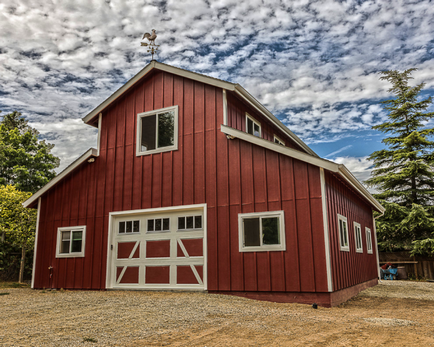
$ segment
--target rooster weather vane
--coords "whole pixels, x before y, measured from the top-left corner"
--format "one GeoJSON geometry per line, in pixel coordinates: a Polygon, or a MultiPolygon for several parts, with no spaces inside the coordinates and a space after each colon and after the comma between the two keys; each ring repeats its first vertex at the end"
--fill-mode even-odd
{"type": "Polygon", "coordinates": [[[141,42],[141,46],[147,46],[148,48],[147,52],[151,52],[152,56],[152,61],[153,59],[154,61],[153,56],[157,51],[159,46],[155,44],[155,39],[157,38],[156,31],[155,29],[152,29],[152,34],[146,33],[143,36],[142,40],[146,38],[149,40],[149,43],[141,42]]]}

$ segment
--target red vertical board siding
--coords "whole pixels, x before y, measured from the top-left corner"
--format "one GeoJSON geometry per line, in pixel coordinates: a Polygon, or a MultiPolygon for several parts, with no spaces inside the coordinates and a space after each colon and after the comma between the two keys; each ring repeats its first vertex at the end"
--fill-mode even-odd
{"type": "Polygon", "coordinates": [[[372,235],[374,231],[372,215],[372,209],[362,198],[355,193],[334,175],[330,173],[326,173],[326,187],[328,222],[331,247],[331,252],[333,279],[333,289],[337,290],[355,285],[362,282],[377,278],[376,247],[374,237],[372,237],[373,243],[373,254],[367,254],[365,228],[366,227],[370,228],[372,235]],[[337,213],[347,217],[350,252],[340,251],[338,232],[337,213]],[[362,229],[363,253],[356,253],[355,246],[354,222],[360,223],[362,229]]]}
{"type": "MultiPolygon", "coordinates": [[[[35,286],[105,289],[108,225],[109,212],[123,210],[207,203],[207,219],[208,289],[224,291],[284,291],[293,292],[308,291],[327,292],[327,284],[322,216],[320,176],[319,168],[240,140],[228,140],[220,130],[223,119],[223,91],[217,88],[167,73],[157,72],[150,75],[103,112],[102,122],[100,156],[92,163],[84,163],[42,197],[35,286]],[[284,210],[285,222],[286,251],[270,252],[239,252],[238,218],[240,213],[275,211],[284,210]],[[136,157],[137,113],[178,105],[178,150],[136,157]],[[55,259],[57,227],[83,223],[87,226],[85,257],[81,259],[55,259]],[[49,265],[54,266],[52,283],[47,270],[49,265]]],[[[288,146],[298,148],[267,120],[228,91],[228,125],[245,131],[245,111],[261,122],[264,138],[272,141],[274,134],[287,141],[288,146]]],[[[334,249],[332,253],[333,275],[335,289],[342,288],[360,279],[370,277],[358,271],[354,274],[342,272],[338,263],[347,259],[334,249]]],[[[327,195],[329,202],[333,200],[340,206],[357,206],[343,203],[341,197],[334,192],[343,184],[334,182],[328,184],[327,195]]],[[[362,234],[365,238],[364,223],[373,229],[368,214],[369,206],[363,208],[362,234]]],[[[356,267],[364,263],[358,259],[348,263],[356,267]]],[[[354,241],[350,219],[350,242],[354,241]]],[[[337,237],[330,232],[331,243],[337,237]]],[[[331,217],[329,230],[335,221],[331,217]]]]}

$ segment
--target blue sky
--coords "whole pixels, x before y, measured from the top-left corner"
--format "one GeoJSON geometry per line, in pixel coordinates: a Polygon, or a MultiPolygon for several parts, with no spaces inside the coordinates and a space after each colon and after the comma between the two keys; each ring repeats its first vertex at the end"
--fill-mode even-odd
{"type": "Polygon", "coordinates": [[[119,0],[64,0],[60,1],[24,0],[9,1],[0,0],[0,107],[3,113],[18,110],[39,130],[42,138],[55,145],[53,153],[61,158],[61,170],[89,148],[96,145],[96,130],[83,124],[81,119],[145,66],[152,58],[140,44],[143,33],[156,29],[161,50],[156,57],[158,61],[241,84],[316,152],[322,157],[344,164],[362,181],[370,176],[370,164],[366,159],[369,154],[382,147],[383,134],[370,129],[373,125],[383,122],[387,116],[379,102],[389,97],[387,82],[379,80],[379,71],[417,67],[412,84],[425,82],[424,95],[434,95],[434,2],[402,0],[390,1],[373,1],[296,0],[292,1],[188,0],[163,1],[119,0]]]}

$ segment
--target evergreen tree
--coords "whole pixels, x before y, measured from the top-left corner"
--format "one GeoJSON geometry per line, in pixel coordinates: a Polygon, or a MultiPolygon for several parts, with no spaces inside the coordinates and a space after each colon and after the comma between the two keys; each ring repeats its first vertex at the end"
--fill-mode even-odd
{"type": "Polygon", "coordinates": [[[421,99],[420,94],[425,84],[419,84],[413,87],[408,85],[412,72],[416,69],[410,69],[403,72],[395,71],[382,72],[381,79],[390,82],[393,86],[388,90],[395,95],[394,99],[383,101],[384,107],[389,113],[389,120],[372,128],[391,135],[383,140],[388,148],[372,153],[369,159],[374,162],[374,169],[371,177],[366,183],[380,192],[374,195],[383,205],[386,209],[385,214],[377,220],[378,244],[384,250],[410,250],[414,253],[429,254],[434,253],[434,193],[434,156],[433,152],[434,142],[429,139],[434,132],[434,128],[425,128],[427,121],[434,117],[434,112],[425,112],[432,103],[432,98],[421,99]]]}
{"type": "Polygon", "coordinates": [[[32,128],[28,125],[28,121],[21,117],[21,113],[15,112],[5,115],[0,123],[0,184],[5,185],[13,185],[22,191],[34,193],[55,177],[54,169],[59,166],[59,159],[50,153],[54,146],[38,139],[38,131],[32,128]]]}

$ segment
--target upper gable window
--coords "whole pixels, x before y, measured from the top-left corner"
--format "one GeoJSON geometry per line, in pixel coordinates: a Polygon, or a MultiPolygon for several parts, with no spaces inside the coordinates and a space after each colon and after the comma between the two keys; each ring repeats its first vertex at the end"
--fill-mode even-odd
{"type": "Polygon", "coordinates": [[[178,146],[178,106],[174,106],[152,111],[146,112],[138,114],[137,125],[137,140],[136,155],[146,155],[154,153],[177,150],[178,146]]]}
{"type": "Polygon", "coordinates": [[[285,146],[284,140],[283,142],[279,137],[278,138],[275,134],[274,136],[274,143],[279,144],[283,146],[285,146]]]}
{"type": "Polygon", "coordinates": [[[257,121],[247,113],[246,114],[246,129],[247,133],[251,134],[258,137],[261,137],[261,126],[259,122],[257,121]]]}

